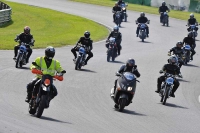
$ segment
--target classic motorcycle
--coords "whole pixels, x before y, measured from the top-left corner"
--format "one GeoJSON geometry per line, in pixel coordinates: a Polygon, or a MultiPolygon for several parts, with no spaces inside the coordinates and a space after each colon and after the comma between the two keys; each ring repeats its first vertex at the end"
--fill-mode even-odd
{"type": "MultiPolygon", "coordinates": [[[[159,94],[161,97],[161,98],[160,102],[164,103],[162,104],[165,105],[167,100],[170,96],[171,95],[174,84],[174,80],[176,80],[175,77],[176,76],[168,73],[165,73],[166,77],[165,81],[163,83],[162,81],[161,89],[159,94]]],[[[162,69],[160,72],[161,73],[163,73],[162,69]]]]}
{"type": "Polygon", "coordinates": [[[85,62],[84,62],[86,58],[86,54],[87,48],[83,45],[79,45],[80,47],[79,46],[78,56],[74,62],[75,64],[75,70],[81,69],[81,67],[85,65],[85,62]]]}
{"type": "Polygon", "coordinates": [[[122,9],[122,20],[124,20],[124,22],[127,22],[127,18],[128,16],[126,12],[126,8],[128,5],[124,3],[123,2],[120,6],[122,9]]]}
{"type": "Polygon", "coordinates": [[[111,95],[110,95],[113,100],[115,103],[115,108],[117,108],[121,113],[124,109],[126,105],[127,107],[131,102],[132,104],[132,100],[134,96],[136,88],[136,81],[139,82],[136,78],[135,75],[129,72],[124,72],[123,74],[117,73],[116,72],[116,76],[119,76],[118,80],[116,81],[115,86],[116,86],[115,93],[114,92],[114,88],[111,89],[111,95]]]}
{"type": "Polygon", "coordinates": [[[163,16],[162,20],[163,26],[166,26],[164,25],[169,26],[169,17],[167,12],[161,12],[162,17],[163,16]]]}
{"type": "MultiPolygon", "coordinates": [[[[45,108],[49,108],[49,105],[50,101],[52,98],[53,87],[56,87],[53,84],[53,80],[58,79],[56,80],[62,81],[63,79],[63,74],[67,72],[65,70],[60,73],[58,73],[54,76],[49,75],[47,74],[43,74],[41,70],[36,69],[32,69],[32,73],[42,75],[42,78],[36,83],[39,83],[40,84],[39,91],[36,98],[32,98],[29,103],[29,113],[33,115],[35,114],[39,119],[42,115],[45,108]]],[[[31,63],[39,68],[35,62],[31,63]]]]}
{"type": "MultiPolygon", "coordinates": [[[[145,40],[147,36],[146,30],[145,27],[146,29],[146,24],[144,23],[139,23],[139,25],[136,19],[136,25],[137,23],[140,28],[139,31],[139,37],[142,41],[143,42],[144,42],[144,38],[145,40]]],[[[151,23],[150,22],[150,20],[148,20],[147,24],[151,23]]]]}
{"type": "MultiPolygon", "coordinates": [[[[193,36],[194,40],[196,38],[198,34],[196,30],[196,28],[198,25],[199,24],[195,24],[193,25],[189,25],[189,29],[188,32],[192,31],[193,36]]],[[[187,24],[186,26],[188,26],[187,24]]]]}
{"type": "Polygon", "coordinates": [[[115,40],[116,39],[112,37],[108,40],[108,44],[107,42],[106,47],[108,48],[107,53],[107,61],[109,62],[111,58],[113,62],[117,56],[117,45],[115,40]]]}
{"type": "Polygon", "coordinates": [[[191,53],[191,49],[190,45],[187,44],[183,47],[184,51],[184,57],[185,57],[183,61],[184,61],[184,64],[186,64],[190,61],[191,53]]]}
{"type": "Polygon", "coordinates": [[[115,24],[120,27],[121,25],[122,20],[121,15],[122,15],[121,11],[117,11],[115,14],[115,24]]]}
{"type": "Polygon", "coordinates": [[[16,59],[15,61],[16,61],[15,67],[17,68],[22,67],[22,66],[27,64],[26,61],[27,56],[28,52],[27,54],[27,48],[31,48],[29,47],[34,45],[30,45],[22,42],[19,48],[16,59]]]}

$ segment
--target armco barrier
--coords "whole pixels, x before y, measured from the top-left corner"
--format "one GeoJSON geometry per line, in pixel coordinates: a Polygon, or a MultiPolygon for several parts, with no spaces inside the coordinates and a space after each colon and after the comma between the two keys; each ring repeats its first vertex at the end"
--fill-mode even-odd
{"type": "Polygon", "coordinates": [[[3,24],[10,21],[11,19],[11,11],[12,9],[6,4],[2,2],[0,2],[0,25],[4,25],[3,24]]]}

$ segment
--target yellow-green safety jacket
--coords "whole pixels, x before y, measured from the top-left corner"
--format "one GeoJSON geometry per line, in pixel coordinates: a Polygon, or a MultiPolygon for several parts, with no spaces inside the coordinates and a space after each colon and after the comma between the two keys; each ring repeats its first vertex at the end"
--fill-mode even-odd
{"type": "MultiPolygon", "coordinates": [[[[41,68],[43,74],[48,74],[52,76],[54,76],[57,70],[58,74],[59,73],[63,70],[61,66],[59,61],[57,60],[52,59],[51,66],[50,64],[49,68],[47,68],[46,63],[44,57],[37,57],[35,60],[36,64],[41,67],[41,68]]],[[[31,65],[30,69],[33,70],[31,69],[35,69],[33,68],[39,69],[37,66],[31,65]]],[[[39,78],[43,77],[41,75],[37,75],[38,79],[39,78]]]]}

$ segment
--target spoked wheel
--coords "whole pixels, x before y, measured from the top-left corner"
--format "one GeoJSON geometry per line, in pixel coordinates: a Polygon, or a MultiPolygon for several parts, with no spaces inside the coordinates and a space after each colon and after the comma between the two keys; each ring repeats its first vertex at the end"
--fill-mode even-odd
{"type": "Polygon", "coordinates": [[[21,55],[20,53],[17,57],[16,65],[15,66],[16,68],[21,67],[20,62],[21,55]]]}
{"type": "Polygon", "coordinates": [[[80,67],[80,57],[78,57],[75,65],[75,70],[78,70],[80,67]]]}
{"type": "Polygon", "coordinates": [[[168,95],[169,91],[169,87],[167,87],[165,93],[164,98],[163,105],[165,105],[169,94],[168,95]]]}
{"type": "Polygon", "coordinates": [[[119,100],[119,111],[122,112],[123,111],[126,104],[126,101],[128,101],[124,98],[123,98],[119,100]]]}

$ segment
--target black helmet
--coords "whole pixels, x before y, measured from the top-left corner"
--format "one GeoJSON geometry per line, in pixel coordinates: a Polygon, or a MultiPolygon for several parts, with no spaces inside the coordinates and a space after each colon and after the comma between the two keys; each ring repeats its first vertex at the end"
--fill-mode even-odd
{"type": "Polygon", "coordinates": [[[180,49],[183,45],[184,44],[180,41],[179,40],[176,44],[176,47],[180,47],[180,49]]]}
{"type": "Polygon", "coordinates": [[[118,26],[114,26],[113,30],[114,32],[118,32],[119,31],[119,27],[118,26]]]}
{"type": "Polygon", "coordinates": [[[192,19],[194,18],[194,14],[192,12],[190,15],[191,20],[192,19]]]}
{"type": "Polygon", "coordinates": [[[132,67],[132,69],[135,65],[135,60],[131,58],[129,58],[126,62],[126,66],[128,67],[132,67]]]}
{"type": "Polygon", "coordinates": [[[193,35],[192,31],[188,33],[188,37],[193,37],[193,35]]]}
{"type": "Polygon", "coordinates": [[[86,31],[85,31],[84,35],[86,39],[89,39],[90,35],[90,32],[86,31]]]}
{"type": "Polygon", "coordinates": [[[53,59],[53,58],[55,54],[55,50],[52,46],[48,46],[45,50],[45,57],[48,59],[53,59]]]}
{"type": "Polygon", "coordinates": [[[30,34],[30,27],[29,26],[25,26],[24,29],[24,33],[26,34],[30,34]]]}
{"type": "Polygon", "coordinates": [[[166,4],[164,0],[162,3],[162,6],[165,6],[166,4]]]}
{"type": "Polygon", "coordinates": [[[177,57],[174,55],[173,55],[169,58],[168,62],[169,60],[169,64],[176,65],[178,61],[177,57]]]}
{"type": "Polygon", "coordinates": [[[145,13],[143,12],[141,12],[140,17],[145,17],[145,13]]]}

